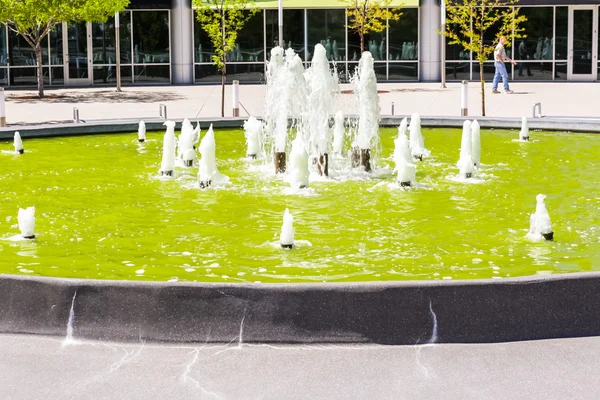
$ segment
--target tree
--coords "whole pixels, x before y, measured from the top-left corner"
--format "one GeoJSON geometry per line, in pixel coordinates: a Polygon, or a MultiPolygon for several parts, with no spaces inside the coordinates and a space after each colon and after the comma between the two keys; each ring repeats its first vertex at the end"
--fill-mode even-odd
{"type": "Polygon", "coordinates": [[[357,33],[360,37],[360,45],[361,53],[364,52],[364,36],[371,32],[381,32],[389,26],[388,21],[392,20],[397,21],[401,16],[401,6],[394,8],[390,8],[390,5],[393,0],[346,0],[347,6],[346,13],[348,17],[348,29],[357,33]]]}
{"type": "Polygon", "coordinates": [[[520,0],[446,0],[447,10],[446,31],[440,33],[449,38],[449,45],[457,44],[468,52],[472,52],[479,64],[481,89],[482,116],[485,116],[485,92],[484,63],[489,60],[499,40],[503,36],[507,39],[509,47],[514,38],[526,37],[522,33],[525,29],[520,25],[528,19],[523,15],[519,15],[520,8],[512,6],[520,0]],[[489,40],[490,36],[494,39],[489,40]]]}
{"type": "Polygon", "coordinates": [[[13,32],[22,36],[25,40],[34,50],[36,56],[38,92],[40,98],[44,98],[44,88],[42,50],[42,41],[56,25],[66,22],[105,22],[108,17],[126,8],[130,0],[0,0],[0,23],[4,24],[13,32]]]}
{"type": "Polygon", "coordinates": [[[227,54],[235,49],[236,44],[239,33],[244,26],[256,13],[260,11],[251,0],[193,0],[194,5],[197,9],[197,19],[201,24],[203,29],[208,35],[213,45],[214,53],[212,57],[213,63],[221,72],[222,82],[221,115],[224,118],[224,111],[226,72],[227,54]]]}

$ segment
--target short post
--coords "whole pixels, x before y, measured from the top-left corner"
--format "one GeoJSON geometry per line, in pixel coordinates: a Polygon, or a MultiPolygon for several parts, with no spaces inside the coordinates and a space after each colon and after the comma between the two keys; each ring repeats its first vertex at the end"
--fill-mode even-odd
{"type": "Polygon", "coordinates": [[[320,176],[329,176],[328,173],[329,162],[328,157],[328,153],[324,153],[313,159],[313,164],[316,164],[317,168],[317,170],[320,176]]]}
{"type": "Polygon", "coordinates": [[[233,117],[239,117],[240,104],[239,99],[239,82],[238,80],[234,80],[232,86],[232,101],[233,113],[233,117]]]}
{"type": "Polygon", "coordinates": [[[461,116],[468,116],[468,81],[464,79],[461,83],[461,116]]]}
{"type": "Polygon", "coordinates": [[[0,127],[6,127],[6,116],[5,99],[4,88],[0,88],[0,127]]]}
{"type": "Polygon", "coordinates": [[[395,106],[393,101],[391,104],[391,115],[394,116],[395,114],[395,106]]]}
{"type": "Polygon", "coordinates": [[[533,104],[532,115],[533,118],[540,118],[542,117],[541,102],[539,102],[533,104]],[[536,114],[536,109],[538,110],[539,114],[536,114]]]}
{"type": "Polygon", "coordinates": [[[167,108],[165,104],[159,104],[159,113],[160,117],[166,120],[167,118],[167,108]]]}
{"type": "Polygon", "coordinates": [[[73,122],[75,123],[79,123],[80,121],[79,111],[77,107],[73,107],[73,122]]]}

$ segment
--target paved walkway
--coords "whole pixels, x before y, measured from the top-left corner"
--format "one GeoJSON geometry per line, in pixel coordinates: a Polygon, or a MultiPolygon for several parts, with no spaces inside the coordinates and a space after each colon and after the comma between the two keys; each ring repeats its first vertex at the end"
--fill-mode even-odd
{"type": "Polygon", "coordinates": [[[597,399],[600,388],[600,337],[491,344],[450,344],[415,346],[288,345],[282,346],[234,344],[230,345],[200,344],[169,345],[165,344],[125,344],[97,342],[63,346],[61,339],[36,336],[0,335],[0,384],[2,400],[39,399],[51,400],[84,399],[187,399],[277,400],[300,399],[330,400],[389,399],[547,399],[597,399]]]}
{"type": "MultiPolygon", "coordinates": [[[[24,124],[67,121],[72,119],[73,107],[79,107],[81,119],[143,118],[158,117],[160,103],[166,104],[170,118],[207,118],[220,116],[220,86],[156,86],[152,87],[126,87],[122,93],[117,93],[111,88],[59,89],[47,91],[47,99],[39,101],[33,91],[7,90],[7,124],[24,124]]],[[[548,116],[599,117],[598,97],[600,93],[600,83],[514,83],[514,95],[491,94],[490,84],[486,85],[487,115],[494,117],[512,117],[531,116],[533,103],[541,102],[543,114],[548,116]]],[[[379,84],[382,115],[391,115],[391,103],[395,104],[395,115],[405,115],[417,112],[425,116],[460,116],[460,84],[450,82],[447,89],[441,89],[439,83],[379,84]]],[[[240,97],[243,108],[241,114],[263,115],[265,85],[241,85],[240,97]]],[[[471,82],[469,90],[469,115],[481,116],[480,97],[478,84],[471,82]]],[[[350,94],[341,94],[338,105],[346,113],[357,114],[357,108],[354,96],[350,94]]],[[[231,85],[226,89],[226,116],[231,116],[231,85]]],[[[350,85],[342,85],[342,90],[351,90],[350,85]]]]}

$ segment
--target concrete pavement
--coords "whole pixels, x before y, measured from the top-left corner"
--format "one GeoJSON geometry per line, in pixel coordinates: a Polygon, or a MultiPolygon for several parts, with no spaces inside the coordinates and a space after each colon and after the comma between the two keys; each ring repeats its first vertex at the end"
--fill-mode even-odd
{"type": "Polygon", "coordinates": [[[40,399],[95,399],[272,399],[282,400],[293,399],[446,399],[597,399],[600,388],[600,337],[491,344],[455,344],[410,346],[342,345],[287,345],[283,346],[249,345],[237,342],[227,345],[194,343],[178,345],[139,343],[127,344],[103,342],[88,342],[64,346],[62,339],[53,337],[0,335],[0,391],[3,400],[40,399]]]}
{"type": "MultiPolygon", "coordinates": [[[[113,88],[89,88],[48,90],[46,99],[39,101],[33,91],[7,90],[7,123],[15,125],[72,120],[73,107],[79,107],[81,118],[85,120],[159,117],[159,104],[167,104],[169,118],[208,118],[220,116],[220,86],[171,86],[125,87],[122,93],[116,93],[113,88]]],[[[600,117],[597,99],[600,93],[600,83],[513,83],[514,95],[491,94],[491,84],[486,84],[487,117],[511,117],[532,116],[532,103],[541,102],[543,114],[548,116],[600,117]]],[[[424,116],[460,116],[460,84],[450,82],[447,89],[441,89],[439,83],[387,83],[379,85],[382,115],[390,115],[393,101],[396,115],[405,115],[417,112],[424,116]]],[[[265,85],[241,85],[240,90],[241,116],[263,114],[265,85]]],[[[469,115],[481,116],[479,84],[471,82],[469,88],[469,115]]],[[[340,94],[338,105],[347,114],[357,114],[357,107],[353,94],[340,94]]],[[[226,116],[231,116],[231,86],[226,87],[226,116]]],[[[341,85],[342,92],[351,92],[351,85],[341,85]]]]}

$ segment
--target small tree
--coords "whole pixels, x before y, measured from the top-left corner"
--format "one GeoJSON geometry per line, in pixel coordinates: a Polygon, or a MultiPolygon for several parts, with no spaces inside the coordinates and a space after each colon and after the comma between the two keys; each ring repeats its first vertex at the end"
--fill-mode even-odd
{"type": "Polygon", "coordinates": [[[0,23],[4,24],[13,32],[22,36],[25,40],[34,50],[36,58],[38,93],[40,98],[44,98],[44,88],[42,50],[42,41],[56,25],[66,22],[104,22],[110,16],[125,9],[129,5],[129,0],[0,0],[0,23]]]}
{"type": "Polygon", "coordinates": [[[480,73],[482,116],[485,116],[485,92],[484,63],[489,60],[499,40],[503,36],[508,40],[507,46],[516,38],[525,37],[522,33],[525,29],[520,25],[528,19],[523,15],[519,15],[519,7],[512,7],[520,0],[447,0],[447,9],[446,32],[439,32],[449,38],[448,44],[454,44],[458,45],[468,52],[472,52],[479,63],[480,73]],[[491,29],[497,30],[492,41],[485,42],[492,35],[491,29]]]}
{"type": "Polygon", "coordinates": [[[197,18],[202,25],[202,29],[207,33],[213,45],[214,53],[212,57],[213,64],[221,71],[222,81],[221,116],[224,117],[224,110],[226,73],[227,53],[233,51],[235,47],[238,35],[241,30],[250,18],[260,11],[251,0],[193,0],[194,5],[197,9],[197,18]]]}
{"type": "Polygon", "coordinates": [[[347,7],[346,12],[348,19],[348,28],[356,33],[360,36],[360,45],[361,53],[364,52],[364,39],[365,35],[371,32],[381,32],[389,26],[388,21],[392,20],[396,21],[400,19],[401,15],[401,6],[394,8],[390,8],[391,0],[346,0],[347,7]]]}

